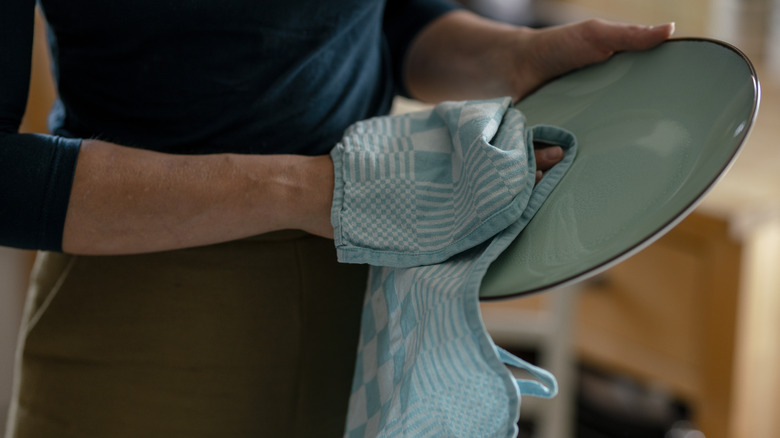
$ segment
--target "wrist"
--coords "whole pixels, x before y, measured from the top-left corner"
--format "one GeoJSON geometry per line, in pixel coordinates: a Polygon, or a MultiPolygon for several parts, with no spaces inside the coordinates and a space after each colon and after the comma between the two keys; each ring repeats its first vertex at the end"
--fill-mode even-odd
{"type": "Polygon", "coordinates": [[[330,222],[330,214],[333,196],[334,180],[334,172],[332,160],[327,154],[320,156],[286,156],[286,164],[282,166],[279,181],[281,189],[279,192],[282,198],[279,204],[283,206],[280,210],[284,212],[281,221],[280,228],[287,228],[300,229],[313,234],[329,238],[333,237],[333,229],[330,222]]]}
{"type": "Polygon", "coordinates": [[[428,25],[415,39],[407,55],[405,73],[408,88],[414,97],[427,102],[437,102],[443,100],[455,100],[489,98],[511,95],[513,78],[512,74],[516,45],[528,29],[490,20],[467,11],[455,11],[445,15],[428,25]]]}

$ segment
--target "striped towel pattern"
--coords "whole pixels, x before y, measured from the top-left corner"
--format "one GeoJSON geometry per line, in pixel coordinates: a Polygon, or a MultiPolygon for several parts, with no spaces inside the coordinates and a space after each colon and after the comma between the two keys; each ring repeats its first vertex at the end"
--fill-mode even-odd
{"type": "Polygon", "coordinates": [[[340,258],[372,264],[363,311],[359,344],[344,438],[393,437],[516,437],[521,394],[550,397],[558,390],[553,376],[495,346],[484,327],[479,310],[479,285],[491,262],[516,238],[572,163],[576,149],[575,137],[562,129],[544,126],[525,129],[523,115],[510,107],[511,101],[505,100],[447,103],[430,112],[373,119],[354,126],[333,153],[337,171],[344,177],[337,185],[334,215],[341,225],[340,258]],[[533,136],[565,147],[564,159],[534,187],[533,136]],[[525,368],[537,380],[516,380],[504,364],[525,368]],[[425,160],[418,149],[451,156],[425,160]],[[421,225],[421,213],[436,215],[421,225]],[[449,217],[437,212],[445,204],[449,217]]]}

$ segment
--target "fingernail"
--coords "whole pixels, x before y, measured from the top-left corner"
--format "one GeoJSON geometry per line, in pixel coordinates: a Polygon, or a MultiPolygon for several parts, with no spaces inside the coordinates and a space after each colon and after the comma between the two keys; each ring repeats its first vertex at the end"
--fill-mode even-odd
{"type": "Polygon", "coordinates": [[[665,24],[650,26],[649,29],[652,30],[661,27],[668,27],[669,31],[669,35],[673,34],[675,30],[675,22],[670,22],[665,24]]]}

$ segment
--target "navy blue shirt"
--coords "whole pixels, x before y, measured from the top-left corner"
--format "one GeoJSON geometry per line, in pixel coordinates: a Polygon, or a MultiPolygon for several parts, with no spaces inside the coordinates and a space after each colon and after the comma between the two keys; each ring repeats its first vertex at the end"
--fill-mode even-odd
{"type": "Polygon", "coordinates": [[[4,0],[0,12],[0,199],[0,245],[37,249],[60,250],[65,215],[81,138],[98,138],[124,145],[171,153],[192,154],[227,152],[254,154],[292,153],[301,154],[326,154],[352,122],[388,112],[394,94],[404,91],[401,79],[402,60],[410,41],[425,24],[454,7],[445,0],[335,0],[292,1],[144,0],[127,1],[75,0],[40,0],[49,27],[53,69],[59,97],[49,119],[52,135],[23,135],[16,133],[26,104],[35,0],[4,0]]]}

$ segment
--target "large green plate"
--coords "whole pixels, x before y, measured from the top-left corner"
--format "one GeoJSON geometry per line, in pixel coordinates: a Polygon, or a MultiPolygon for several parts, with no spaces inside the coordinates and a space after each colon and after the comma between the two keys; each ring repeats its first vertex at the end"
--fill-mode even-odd
{"type": "Polygon", "coordinates": [[[760,89],[755,69],[742,53],[728,44],[708,39],[673,39],[649,51],[617,54],[606,62],[577,71],[552,81],[517,104],[527,117],[529,125],[548,124],[564,127],[576,135],[579,145],[578,155],[567,173],[522,233],[491,266],[484,279],[480,295],[483,300],[509,297],[538,292],[576,282],[605,270],[644,248],[677,224],[692,210],[733,163],[751,128],[758,110],[760,89]]]}

